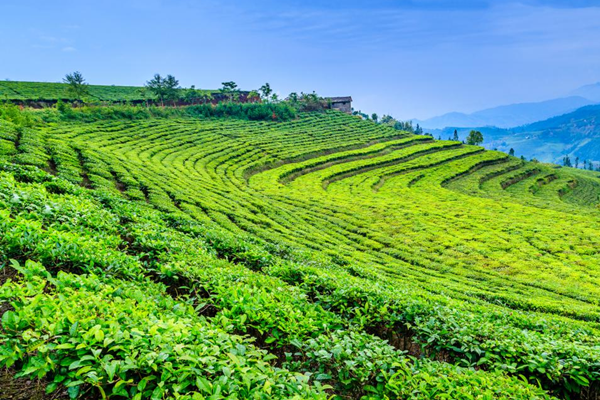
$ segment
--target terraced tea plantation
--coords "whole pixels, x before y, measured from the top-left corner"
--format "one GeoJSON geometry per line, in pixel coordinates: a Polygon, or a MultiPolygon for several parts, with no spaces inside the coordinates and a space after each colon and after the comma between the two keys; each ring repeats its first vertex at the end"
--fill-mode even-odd
{"type": "Polygon", "coordinates": [[[343,399],[598,399],[600,391],[600,179],[596,173],[529,162],[474,146],[413,135],[334,111],[322,113],[304,113],[290,122],[255,122],[236,119],[202,119],[187,117],[100,120],[84,122],[38,117],[32,127],[21,127],[0,119],[0,249],[2,268],[0,275],[0,363],[9,378],[0,379],[0,389],[38,378],[40,390],[63,398],[204,399],[338,398],[343,399]]]}

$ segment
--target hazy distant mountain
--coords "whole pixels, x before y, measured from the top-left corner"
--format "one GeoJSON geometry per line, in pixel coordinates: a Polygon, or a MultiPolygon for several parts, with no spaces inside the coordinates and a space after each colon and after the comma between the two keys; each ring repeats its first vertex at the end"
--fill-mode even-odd
{"type": "Polygon", "coordinates": [[[583,86],[571,92],[571,95],[583,97],[600,103],[600,82],[597,83],[583,86]]]}
{"type": "Polygon", "coordinates": [[[573,159],[578,156],[580,160],[589,160],[600,163],[600,105],[593,105],[581,108],[573,112],[516,128],[495,132],[488,135],[488,139],[485,144],[489,148],[496,148],[502,151],[507,151],[511,148],[515,149],[517,155],[523,155],[527,158],[536,158],[542,161],[559,163],[562,158],[567,154],[573,159]]]}
{"type": "Polygon", "coordinates": [[[486,125],[481,119],[469,114],[457,112],[452,112],[425,120],[413,120],[413,124],[419,124],[426,129],[442,129],[448,127],[469,127],[486,125]]]}
{"type": "Polygon", "coordinates": [[[600,134],[600,104],[598,105],[593,105],[580,108],[570,113],[558,116],[512,129],[519,131],[531,132],[534,131],[556,131],[559,127],[561,132],[582,134],[583,135],[600,134]]]}
{"type": "MultiPolygon", "coordinates": [[[[539,102],[513,104],[486,109],[469,114],[454,112],[431,118],[423,121],[415,120],[414,123],[418,123],[426,129],[441,129],[447,127],[454,127],[493,126],[503,128],[519,126],[546,119],[555,116],[571,112],[581,107],[599,102],[600,100],[595,101],[581,96],[571,96],[562,98],[539,102]]],[[[594,89],[585,89],[586,93],[594,94],[594,89]]],[[[583,91],[587,86],[578,89],[583,91]]],[[[600,96],[600,86],[598,86],[599,94],[600,96]]]]}

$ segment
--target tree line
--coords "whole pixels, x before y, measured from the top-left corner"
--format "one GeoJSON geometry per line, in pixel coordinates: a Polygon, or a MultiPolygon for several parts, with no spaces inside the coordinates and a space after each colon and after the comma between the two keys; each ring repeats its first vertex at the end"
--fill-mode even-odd
{"type": "Polygon", "coordinates": [[[592,161],[586,160],[584,159],[580,164],[580,159],[577,155],[573,161],[572,161],[569,155],[565,155],[562,160],[563,166],[567,167],[580,168],[581,164],[581,169],[593,171],[600,171],[600,164],[596,164],[592,161]]]}
{"type": "MultiPolygon", "coordinates": [[[[152,102],[158,102],[161,106],[170,105],[176,105],[179,101],[191,105],[216,103],[215,93],[221,94],[217,100],[230,102],[261,103],[277,104],[284,101],[299,111],[317,111],[330,108],[328,100],[320,96],[316,92],[308,93],[302,93],[293,92],[283,99],[273,90],[270,84],[266,83],[257,89],[246,92],[242,92],[235,81],[222,82],[219,91],[199,90],[193,85],[189,88],[182,88],[177,78],[170,74],[163,76],[157,73],[139,89],[140,97],[144,99],[147,105],[152,102]]],[[[66,75],[63,81],[67,86],[67,93],[80,102],[90,96],[89,87],[81,72],[77,71],[66,75]]]]}

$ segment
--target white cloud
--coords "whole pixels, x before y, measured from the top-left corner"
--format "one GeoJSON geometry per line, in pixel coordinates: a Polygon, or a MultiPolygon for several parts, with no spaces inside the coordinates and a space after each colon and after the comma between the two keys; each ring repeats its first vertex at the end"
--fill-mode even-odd
{"type": "Polygon", "coordinates": [[[63,47],[62,50],[64,52],[73,52],[77,51],[77,49],[73,47],[69,46],[65,47],[63,47]]]}

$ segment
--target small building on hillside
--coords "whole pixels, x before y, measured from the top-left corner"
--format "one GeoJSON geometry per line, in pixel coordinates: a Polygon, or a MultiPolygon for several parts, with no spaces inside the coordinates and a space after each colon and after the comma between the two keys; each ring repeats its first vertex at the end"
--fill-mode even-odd
{"type": "Polygon", "coordinates": [[[343,97],[333,97],[327,98],[331,109],[338,110],[350,114],[352,113],[352,96],[345,96],[343,97]]]}

